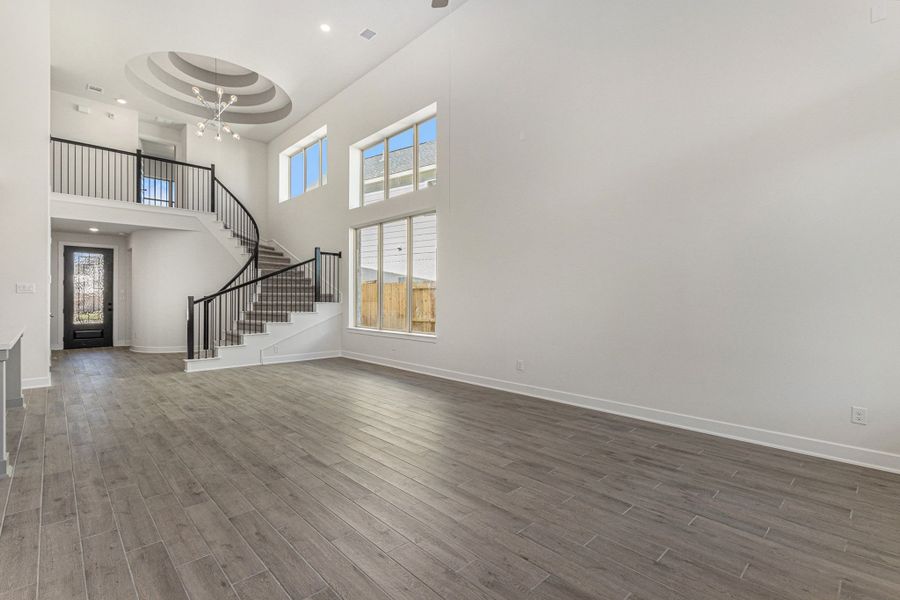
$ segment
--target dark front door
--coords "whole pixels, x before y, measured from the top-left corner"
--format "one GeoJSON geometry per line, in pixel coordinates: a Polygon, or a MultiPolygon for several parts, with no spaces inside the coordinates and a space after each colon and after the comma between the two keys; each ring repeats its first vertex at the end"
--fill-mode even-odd
{"type": "Polygon", "coordinates": [[[113,346],[113,249],[66,246],[64,254],[64,349],[78,348],[113,346]]]}

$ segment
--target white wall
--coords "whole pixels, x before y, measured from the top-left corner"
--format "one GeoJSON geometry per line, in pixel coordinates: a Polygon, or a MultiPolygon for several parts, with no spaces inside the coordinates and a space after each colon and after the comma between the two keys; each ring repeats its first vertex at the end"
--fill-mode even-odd
{"type": "Polygon", "coordinates": [[[210,134],[198,138],[189,127],[186,137],[187,162],[204,165],[215,164],[217,177],[240,201],[254,217],[262,231],[265,225],[265,219],[267,188],[267,150],[266,145],[256,141],[244,138],[239,141],[227,138],[217,143],[210,134]]]}
{"type": "Polygon", "coordinates": [[[0,322],[16,327],[24,325],[22,378],[26,387],[49,386],[49,264],[49,141],[50,29],[48,0],[35,0],[31,2],[0,2],[0,21],[3,25],[3,33],[0,37],[0,69],[8,92],[0,95],[0,114],[5,115],[0,144],[0,277],[0,322]],[[16,294],[16,282],[35,284],[35,294],[16,294]]]}
{"type": "Polygon", "coordinates": [[[51,278],[50,313],[55,316],[51,319],[50,339],[51,349],[63,349],[63,342],[64,270],[63,250],[65,246],[74,246],[112,248],[114,255],[114,287],[113,340],[115,346],[130,346],[131,308],[130,290],[131,286],[131,256],[127,236],[78,233],[62,231],[51,231],[50,270],[51,278]]]}
{"type": "Polygon", "coordinates": [[[895,363],[900,350],[899,271],[900,180],[896,175],[900,144],[900,6],[890,2],[889,20],[870,24],[869,5],[838,0],[671,2],[596,1],[483,0],[470,2],[268,145],[268,228],[270,235],[302,258],[316,245],[349,251],[348,228],[402,214],[437,207],[439,246],[438,336],[435,344],[344,332],[344,354],[728,435],[900,470],[900,374],[895,363]],[[347,145],[436,100],[439,107],[438,186],[361,210],[348,210],[347,145]],[[326,123],[331,146],[329,186],[279,205],[276,167],[281,150],[326,123]],[[850,405],[868,407],[869,426],[850,425],[850,405]],[[517,358],[526,361],[525,373],[514,370],[517,358]]]}
{"type": "Polygon", "coordinates": [[[180,352],[185,350],[186,336],[186,303],[188,296],[199,297],[216,291],[237,272],[238,267],[231,255],[224,251],[219,242],[207,231],[186,232],[149,229],[134,232],[128,237],[132,255],[131,347],[136,352],[180,352]]]}
{"type": "Polygon", "coordinates": [[[51,130],[54,137],[89,143],[126,151],[133,152],[138,148],[138,112],[123,107],[106,104],[93,99],[60,92],[51,91],[51,130]],[[77,110],[79,105],[86,107],[91,111],[88,115],[77,110]],[[111,113],[115,118],[108,118],[111,113]]]}

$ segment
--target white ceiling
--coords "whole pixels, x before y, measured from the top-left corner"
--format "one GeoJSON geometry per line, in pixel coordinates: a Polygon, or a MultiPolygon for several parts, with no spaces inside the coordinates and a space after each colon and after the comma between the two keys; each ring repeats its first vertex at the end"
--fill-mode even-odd
{"type": "Polygon", "coordinates": [[[143,96],[125,77],[125,64],[134,57],[151,53],[173,51],[213,56],[257,72],[282,88],[293,102],[293,110],[287,118],[273,124],[240,126],[242,136],[267,142],[381,62],[463,4],[467,0],[451,0],[449,9],[431,9],[431,0],[268,0],[259,3],[242,0],[157,0],[153,2],[123,2],[119,0],[51,0],[52,89],[114,103],[117,96],[128,99],[128,108],[182,122],[196,120],[143,96]],[[105,88],[105,95],[98,97],[84,90],[88,82],[105,88]],[[370,42],[362,39],[358,33],[367,27],[378,33],[370,42]],[[320,32],[320,23],[330,24],[331,33],[320,32]]]}
{"type": "Polygon", "coordinates": [[[101,222],[97,222],[88,220],[77,220],[53,217],[51,220],[51,230],[54,232],[62,232],[88,234],[91,233],[88,228],[93,227],[98,229],[97,235],[127,234],[146,228],[136,226],[121,224],[101,222]]]}

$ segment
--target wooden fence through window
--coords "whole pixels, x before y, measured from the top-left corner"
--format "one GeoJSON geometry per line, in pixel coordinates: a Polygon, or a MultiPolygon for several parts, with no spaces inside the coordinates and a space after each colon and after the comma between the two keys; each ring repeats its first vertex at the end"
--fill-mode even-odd
{"type": "MultiPolygon", "coordinates": [[[[412,331],[418,333],[433,333],[435,329],[435,301],[436,289],[431,282],[414,282],[412,293],[412,331]]],[[[406,331],[407,293],[406,283],[384,283],[384,293],[382,329],[398,331],[406,331]]],[[[365,327],[378,327],[378,287],[376,281],[366,281],[361,284],[361,291],[359,325],[365,327]]]]}

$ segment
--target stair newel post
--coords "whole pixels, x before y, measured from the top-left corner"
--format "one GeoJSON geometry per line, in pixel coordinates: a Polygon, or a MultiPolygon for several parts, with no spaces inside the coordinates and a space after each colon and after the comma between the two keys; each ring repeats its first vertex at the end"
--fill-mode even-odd
{"type": "Polygon", "coordinates": [[[189,296],[187,300],[187,355],[188,359],[194,359],[194,317],[193,312],[194,300],[194,296],[189,296]]]}
{"type": "Polygon", "coordinates": [[[320,247],[316,247],[314,253],[315,258],[314,269],[315,269],[314,276],[314,302],[319,302],[321,294],[322,259],[321,251],[320,247]]]}
{"type": "Polygon", "coordinates": [[[142,204],[143,197],[142,174],[142,153],[141,149],[136,149],[135,174],[135,181],[136,203],[142,204]]]}
{"type": "Polygon", "coordinates": [[[203,302],[203,347],[204,351],[209,351],[209,301],[203,302]]]}
{"type": "Polygon", "coordinates": [[[215,186],[215,182],[216,178],[215,173],[215,164],[211,164],[210,171],[210,212],[215,213],[216,211],[215,186]]]}

